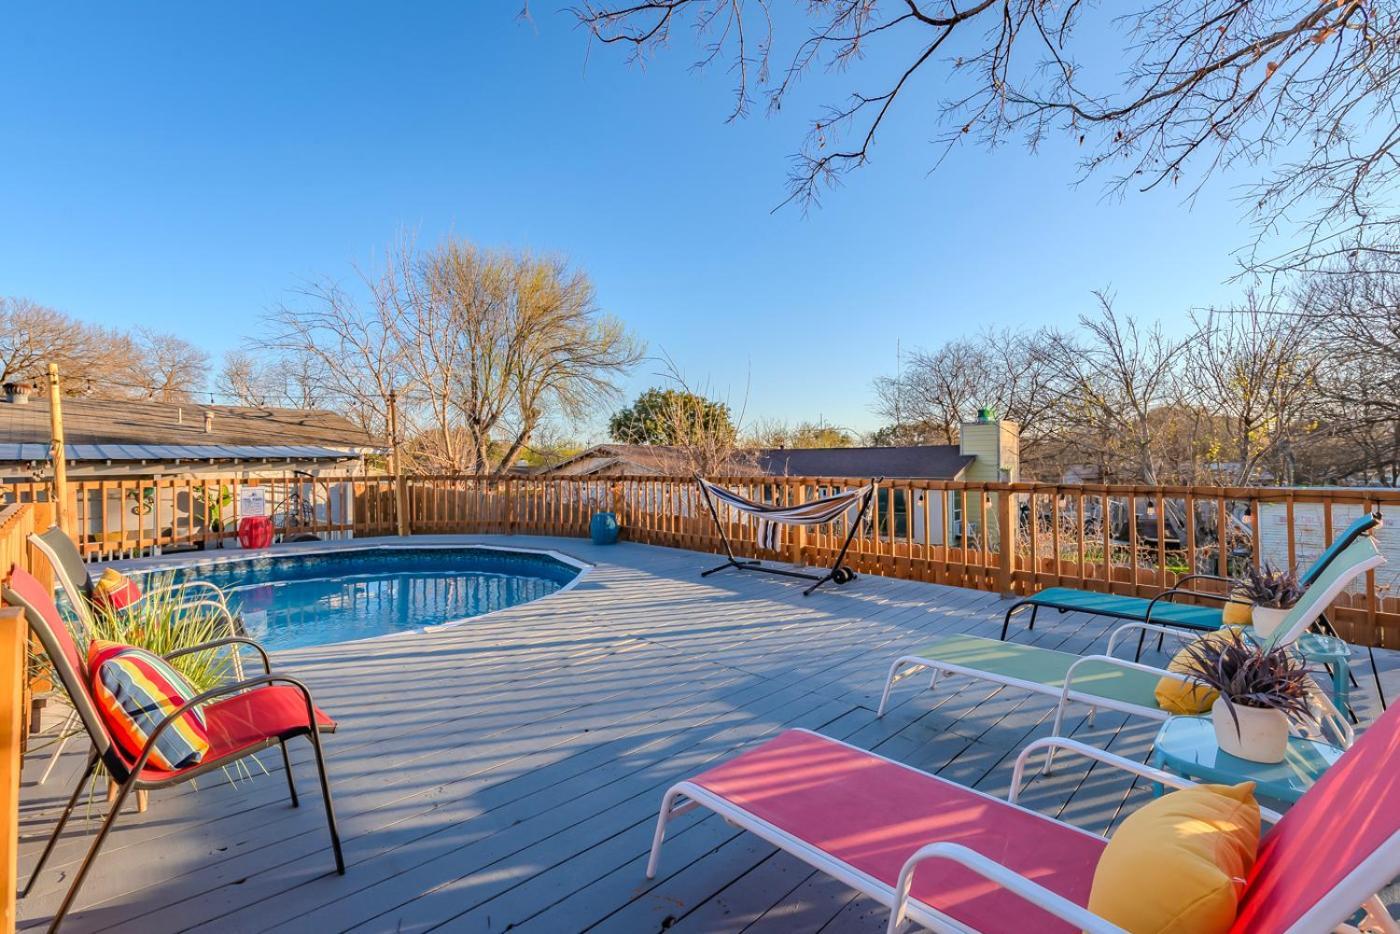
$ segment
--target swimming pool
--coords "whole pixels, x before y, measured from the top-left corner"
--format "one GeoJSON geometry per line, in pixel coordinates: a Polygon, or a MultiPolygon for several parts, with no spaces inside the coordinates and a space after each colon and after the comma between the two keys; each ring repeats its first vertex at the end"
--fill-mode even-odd
{"type": "Polygon", "coordinates": [[[480,615],[547,596],[573,583],[584,567],[545,553],[466,547],[436,548],[369,548],[198,562],[168,570],[145,570],[142,576],[173,574],[173,581],[204,579],[226,590],[250,637],[273,649],[334,643],[408,631],[480,615]]]}

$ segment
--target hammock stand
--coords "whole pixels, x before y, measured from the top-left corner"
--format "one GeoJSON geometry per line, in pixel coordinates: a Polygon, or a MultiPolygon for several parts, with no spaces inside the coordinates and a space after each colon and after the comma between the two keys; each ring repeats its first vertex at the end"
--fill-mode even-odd
{"type": "Polygon", "coordinates": [[[806,597],[828,580],[842,586],[858,577],[855,571],[841,564],[867,514],[882,477],[874,479],[863,488],[792,507],[772,507],[757,503],[710,484],[697,474],[695,478],[703,494],[728,559],[725,563],[701,572],[702,578],[728,568],[766,573],[815,581],[802,592],[806,597]],[[717,495],[731,508],[759,517],[762,521],[776,525],[824,525],[844,515],[859,501],[859,510],[831,567],[824,575],[765,566],[761,560],[740,559],[736,556],[719,515],[715,501],[717,495]]]}

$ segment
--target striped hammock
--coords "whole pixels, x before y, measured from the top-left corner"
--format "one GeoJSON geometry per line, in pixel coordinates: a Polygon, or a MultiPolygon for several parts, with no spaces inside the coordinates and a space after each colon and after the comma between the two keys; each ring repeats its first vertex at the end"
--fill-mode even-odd
{"type": "Polygon", "coordinates": [[[791,506],[773,506],[757,503],[697,476],[696,480],[709,496],[739,512],[755,516],[759,519],[757,531],[758,546],[774,551],[779,545],[781,525],[813,526],[828,523],[840,517],[850,509],[860,505],[864,496],[873,491],[877,483],[871,482],[857,489],[843,492],[819,499],[791,506]]]}

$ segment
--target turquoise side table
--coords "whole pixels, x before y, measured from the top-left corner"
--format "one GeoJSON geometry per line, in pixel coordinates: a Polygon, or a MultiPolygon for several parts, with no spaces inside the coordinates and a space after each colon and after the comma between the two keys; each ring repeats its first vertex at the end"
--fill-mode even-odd
{"type": "MultiPolygon", "coordinates": [[[[1290,736],[1284,761],[1272,764],[1252,762],[1221,751],[1216,740],[1213,721],[1208,717],[1182,716],[1169,719],[1161,727],[1154,743],[1153,764],[1157,767],[1184,777],[1211,783],[1232,784],[1248,781],[1256,782],[1256,796],[1290,804],[1294,803],[1342,755],[1343,750],[1326,742],[1290,736]]],[[[1154,783],[1154,794],[1162,794],[1162,785],[1154,783]]]]}
{"type": "Polygon", "coordinates": [[[1333,703],[1344,716],[1350,711],[1349,701],[1350,677],[1349,661],[1351,652],[1349,644],[1338,637],[1309,632],[1300,636],[1296,643],[1299,652],[1305,660],[1325,665],[1331,675],[1333,703]]]}

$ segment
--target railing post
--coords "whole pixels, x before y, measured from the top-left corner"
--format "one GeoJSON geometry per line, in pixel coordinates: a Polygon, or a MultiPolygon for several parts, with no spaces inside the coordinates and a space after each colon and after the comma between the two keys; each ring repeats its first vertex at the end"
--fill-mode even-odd
{"type": "Polygon", "coordinates": [[[22,753],[27,624],[20,608],[0,608],[0,695],[4,697],[0,705],[0,822],[4,823],[0,841],[0,871],[3,875],[0,911],[0,931],[13,932],[16,925],[16,893],[18,889],[18,831],[20,776],[22,753]]]}
{"type": "Polygon", "coordinates": [[[1015,595],[1013,588],[1016,550],[1016,525],[1013,519],[1013,494],[1009,488],[1002,488],[997,493],[997,508],[999,525],[998,574],[998,590],[1004,599],[1015,595]]]}
{"type": "Polygon", "coordinates": [[[507,510],[507,534],[515,535],[517,527],[515,478],[507,476],[503,480],[505,487],[505,491],[507,510]]]}

